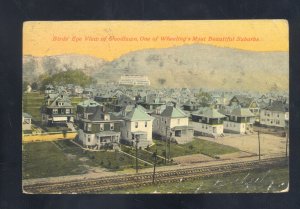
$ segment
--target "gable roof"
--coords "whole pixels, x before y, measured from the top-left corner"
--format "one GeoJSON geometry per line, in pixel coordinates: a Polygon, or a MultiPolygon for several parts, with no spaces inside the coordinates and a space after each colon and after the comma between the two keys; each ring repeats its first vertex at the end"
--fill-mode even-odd
{"type": "Polygon", "coordinates": [[[289,110],[289,105],[286,103],[282,101],[274,101],[270,104],[272,105],[270,105],[265,108],[264,109],[272,111],[284,112],[288,112],[289,110]]]}
{"type": "Polygon", "coordinates": [[[202,109],[196,112],[197,113],[192,113],[192,115],[196,115],[203,116],[209,118],[222,118],[226,117],[226,116],[218,112],[216,109],[212,108],[202,108],[202,109]]]}
{"type": "Polygon", "coordinates": [[[32,118],[32,116],[30,114],[23,112],[22,115],[23,118],[32,118]]]}
{"type": "Polygon", "coordinates": [[[88,116],[88,119],[92,121],[100,121],[104,120],[104,115],[103,111],[99,108],[97,108],[95,112],[91,115],[88,116]]]}
{"type": "Polygon", "coordinates": [[[86,100],[77,104],[78,106],[87,107],[93,107],[100,106],[100,104],[95,101],[91,99],[87,99],[89,100],[86,100]]]}
{"type": "Polygon", "coordinates": [[[73,107],[70,100],[67,96],[63,94],[59,94],[52,102],[49,106],[50,107],[57,107],[59,106],[55,103],[59,102],[63,102],[63,105],[58,107],[73,107]]]}
{"type": "Polygon", "coordinates": [[[254,100],[253,98],[247,96],[241,95],[237,95],[233,97],[230,101],[234,99],[235,98],[238,100],[239,104],[242,108],[249,108],[251,104],[254,100]]]}
{"type": "Polygon", "coordinates": [[[247,108],[238,107],[234,109],[233,109],[230,115],[234,116],[243,117],[250,117],[255,115],[247,108]]]}
{"type": "Polygon", "coordinates": [[[153,120],[154,118],[147,114],[141,106],[138,106],[136,107],[123,118],[126,120],[134,121],[149,120],[153,120]]]}
{"type": "Polygon", "coordinates": [[[176,107],[172,106],[167,106],[163,112],[162,111],[161,116],[175,118],[180,118],[187,117],[187,115],[180,109],[176,107]]]}

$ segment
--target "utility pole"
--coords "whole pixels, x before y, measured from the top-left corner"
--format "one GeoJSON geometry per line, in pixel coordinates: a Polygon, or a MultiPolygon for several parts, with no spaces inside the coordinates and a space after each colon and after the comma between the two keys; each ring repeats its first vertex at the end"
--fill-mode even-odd
{"type": "Polygon", "coordinates": [[[172,133],[170,130],[170,135],[168,143],[168,160],[170,163],[171,155],[170,148],[171,144],[170,146],[171,142],[172,133]]]}
{"type": "Polygon", "coordinates": [[[152,165],[154,165],[153,170],[153,176],[152,183],[155,183],[155,172],[157,160],[157,150],[153,153],[152,157],[153,155],[154,160],[154,164],[152,165]]]}
{"type": "Polygon", "coordinates": [[[286,159],[288,156],[288,143],[289,135],[289,131],[290,130],[286,129],[286,151],[285,149],[286,155],[286,159]]]}
{"type": "Polygon", "coordinates": [[[261,160],[260,147],[260,132],[258,129],[258,144],[259,158],[259,162],[261,160]]]}
{"type": "MultiPolygon", "coordinates": [[[[139,139],[138,135],[136,136],[135,137],[135,147],[136,151],[135,149],[136,153],[135,152],[136,155],[136,173],[138,173],[138,156],[137,158],[138,154],[138,147],[139,139]]],[[[134,138],[134,135],[131,137],[134,138]]]]}
{"type": "Polygon", "coordinates": [[[168,126],[166,126],[166,131],[165,144],[165,166],[167,163],[167,145],[168,131],[168,126]]]}

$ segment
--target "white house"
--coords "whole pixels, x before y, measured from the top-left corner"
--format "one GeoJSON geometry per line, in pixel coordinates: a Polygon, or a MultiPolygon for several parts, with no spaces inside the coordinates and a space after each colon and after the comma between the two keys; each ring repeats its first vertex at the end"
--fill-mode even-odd
{"type": "Polygon", "coordinates": [[[226,115],[226,119],[223,123],[224,127],[224,132],[235,133],[243,134],[248,133],[253,131],[253,118],[256,116],[248,109],[250,108],[243,108],[239,106],[233,109],[221,110],[224,115],[226,115]]]}
{"type": "Polygon", "coordinates": [[[54,89],[53,85],[50,84],[45,86],[45,90],[44,93],[47,94],[55,93],[55,87],[54,89]]]}
{"type": "Polygon", "coordinates": [[[260,124],[263,125],[267,126],[284,128],[286,124],[286,120],[287,122],[289,119],[289,105],[282,101],[273,101],[270,105],[260,110],[260,124]]]}
{"type": "Polygon", "coordinates": [[[154,118],[149,115],[145,112],[143,107],[139,106],[136,106],[128,113],[123,117],[124,123],[123,127],[121,129],[121,137],[124,141],[125,140],[131,144],[135,144],[136,137],[137,139],[138,137],[139,141],[138,146],[144,148],[153,143],[152,138],[152,125],[154,118]]]}
{"type": "Polygon", "coordinates": [[[194,132],[198,132],[202,135],[205,135],[215,137],[217,137],[223,134],[223,122],[226,117],[226,116],[218,112],[216,109],[212,108],[203,108],[198,111],[194,113],[191,114],[192,118],[191,124],[194,128],[194,132]]]}
{"type": "Polygon", "coordinates": [[[192,141],[194,132],[193,128],[189,125],[189,120],[187,115],[180,109],[175,106],[168,106],[160,113],[162,114],[158,114],[152,115],[156,118],[155,119],[153,123],[153,133],[164,137],[172,135],[172,140],[175,140],[177,143],[182,144],[192,141]]]}
{"type": "Polygon", "coordinates": [[[23,132],[25,130],[31,130],[31,124],[32,116],[27,113],[22,113],[22,128],[23,132]]]}

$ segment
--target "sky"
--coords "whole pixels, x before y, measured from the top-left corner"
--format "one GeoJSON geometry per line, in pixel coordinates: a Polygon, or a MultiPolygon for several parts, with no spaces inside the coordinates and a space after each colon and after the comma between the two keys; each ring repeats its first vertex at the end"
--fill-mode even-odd
{"type": "Polygon", "coordinates": [[[284,20],[206,20],[197,21],[192,21],[33,21],[25,22],[23,26],[23,55],[41,56],[45,56],[65,54],[77,54],[94,56],[109,61],[113,60],[129,52],[138,50],[158,48],[166,48],[190,44],[207,44],[222,47],[226,47],[254,51],[288,51],[289,47],[288,22],[284,20]]]}

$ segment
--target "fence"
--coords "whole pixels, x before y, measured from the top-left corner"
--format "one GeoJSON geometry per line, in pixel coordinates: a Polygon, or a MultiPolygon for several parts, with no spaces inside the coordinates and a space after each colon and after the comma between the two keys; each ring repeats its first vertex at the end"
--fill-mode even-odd
{"type": "Polygon", "coordinates": [[[66,132],[64,137],[64,133],[60,132],[47,132],[49,133],[34,134],[36,135],[28,134],[23,134],[22,141],[23,142],[28,142],[45,141],[51,141],[64,138],[65,139],[74,139],[76,137],[77,133],[77,132],[66,132]]]}

